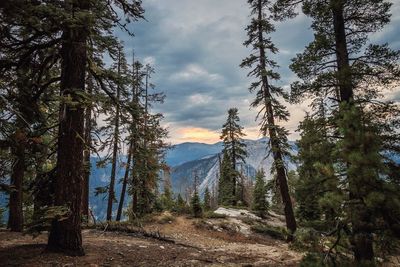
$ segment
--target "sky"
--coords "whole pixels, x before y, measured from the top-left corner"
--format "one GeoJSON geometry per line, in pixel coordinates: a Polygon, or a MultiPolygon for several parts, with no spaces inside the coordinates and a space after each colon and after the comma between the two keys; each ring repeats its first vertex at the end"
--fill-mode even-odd
{"type": "MultiPolygon", "coordinates": [[[[169,142],[173,144],[188,142],[214,143],[219,141],[221,128],[227,117],[227,110],[232,107],[238,107],[241,121],[247,139],[260,139],[258,123],[255,119],[258,110],[248,108],[254,96],[248,90],[251,79],[247,77],[248,70],[239,68],[239,64],[249,53],[249,49],[243,46],[246,35],[245,28],[250,19],[247,0],[143,0],[146,21],[135,22],[130,28],[136,34],[133,38],[126,33],[116,30],[118,35],[124,42],[128,61],[134,49],[136,56],[143,62],[153,65],[156,71],[151,80],[156,86],[156,90],[166,93],[165,104],[155,107],[155,111],[163,113],[165,117],[163,125],[169,129],[169,142]]],[[[294,19],[276,25],[276,32],[272,36],[272,40],[280,50],[275,59],[281,67],[277,70],[281,75],[282,80],[280,85],[288,89],[293,81],[298,80],[288,67],[292,58],[303,50],[313,37],[310,27],[310,20],[301,14],[294,19]]],[[[392,0],[394,4],[392,8],[392,21],[384,30],[371,37],[373,41],[379,43],[388,42],[392,49],[400,49],[400,0],[392,0]]],[[[291,115],[289,122],[279,122],[290,131],[289,139],[294,140],[298,138],[296,130],[306,111],[310,110],[307,102],[297,105],[287,105],[291,115]]],[[[388,98],[400,100],[400,90],[388,92],[388,98]]]]}

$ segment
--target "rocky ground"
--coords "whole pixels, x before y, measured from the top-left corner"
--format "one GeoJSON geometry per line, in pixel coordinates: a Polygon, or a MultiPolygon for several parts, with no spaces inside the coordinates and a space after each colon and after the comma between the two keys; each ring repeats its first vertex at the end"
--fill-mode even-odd
{"type": "Polygon", "coordinates": [[[183,216],[174,217],[169,214],[164,214],[144,226],[145,230],[151,232],[159,232],[175,242],[173,243],[151,238],[147,238],[134,234],[115,232],[111,232],[95,229],[88,229],[83,231],[84,246],[86,255],[82,257],[71,257],[60,254],[46,252],[45,247],[47,235],[45,233],[34,239],[30,236],[17,233],[11,233],[5,230],[0,231],[0,266],[151,266],[297,266],[302,257],[301,253],[291,250],[286,242],[252,233],[248,225],[241,220],[248,215],[238,213],[225,218],[201,219],[194,219],[183,216]]]}

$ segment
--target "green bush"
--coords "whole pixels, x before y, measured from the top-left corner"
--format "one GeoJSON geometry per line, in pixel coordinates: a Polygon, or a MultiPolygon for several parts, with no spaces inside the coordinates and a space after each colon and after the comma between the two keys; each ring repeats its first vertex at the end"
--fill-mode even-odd
{"type": "Polygon", "coordinates": [[[301,262],[300,263],[300,267],[327,267],[328,265],[324,263],[323,259],[320,254],[314,253],[307,253],[303,258],[301,262]]]}
{"type": "Polygon", "coordinates": [[[320,235],[315,229],[311,228],[301,228],[296,231],[295,235],[295,239],[293,243],[291,244],[291,248],[298,250],[317,251],[321,249],[320,246],[320,240],[321,236],[320,235]]]}
{"type": "Polygon", "coordinates": [[[227,218],[227,215],[223,214],[219,214],[211,211],[208,211],[204,213],[204,217],[210,219],[223,219],[227,218]]]}
{"type": "Polygon", "coordinates": [[[267,235],[273,238],[282,240],[286,240],[286,238],[287,234],[285,229],[280,227],[274,227],[265,225],[257,224],[252,226],[251,225],[251,230],[257,233],[264,234],[262,235],[267,235]]]}

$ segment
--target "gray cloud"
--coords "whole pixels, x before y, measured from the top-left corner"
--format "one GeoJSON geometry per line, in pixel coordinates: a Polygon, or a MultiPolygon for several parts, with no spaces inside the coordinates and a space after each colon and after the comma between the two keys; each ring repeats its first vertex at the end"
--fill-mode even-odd
{"type": "MultiPolygon", "coordinates": [[[[131,27],[136,36],[132,38],[125,33],[118,31],[118,35],[123,39],[129,57],[133,48],[138,58],[154,61],[156,71],[153,80],[159,90],[165,91],[167,97],[166,102],[156,109],[165,114],[166,123],[173,132],[180,128],[203,128],[214,131],[218,130],[224,122],[227,109],[231,107],[238,107],[243,125],[250,129],[255,129],[258,124],[254,121],[257,110],[249,110],[249,104],[253,97],[247,90],[250,80],[247,76],[247,71],[239,68],[240,61],[249,54],[249,50],[241,45],[246,38],[245,28],[249,21],[249,10],[245,0],[148,0],[144,3],[146,21],[134,23],[131,27]]],[[[300,16],[293,20],[277,25],[277,32],[272,35],[273,40],[281,52],[274,57],[281,67],[279,71],[282,77],[282,85],[287,85],[297,78],[288,68],[291,58],[303,50],[305,45],[312,39],[313,35],[309,29],[310,21],[305,16],[300,16]]],[[[396,3],[393,12],[393,22],[386,29],[375,36],[377,40],[390,42],[394,48],[400,48],[398,36],[400,36],[400,3],[396,3]]],[[[293,114],[291,121],[285,124],[293,132],[306,109],[306,104],[288,107],[293,114]]],[[[171,142],[179,142],[179,136],[171,136],[171,142]]]]}

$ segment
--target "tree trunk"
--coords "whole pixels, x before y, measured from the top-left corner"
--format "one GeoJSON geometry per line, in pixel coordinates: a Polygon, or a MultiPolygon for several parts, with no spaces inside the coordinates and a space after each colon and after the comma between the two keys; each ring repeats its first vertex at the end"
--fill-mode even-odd
{"type": "MultiPolygon", "coordinates": [[[[85,90],[85,79],[87,60],[87,46],[88,30],[86,25],[66,25],[62,34],[61,63],[61,72],[60,93],[63,100],[60,109],[57,163],[57,172],[55,186],[55,205],[61,207],[67,208],[66,218],[60,221],[56,219],[53,220],[48,240],[48,250],[55,251],[61,251],[76,256],[84,255],[84,251],[82,246],[81,225],[81,204],[83,171],[84,129],[84,105],[79,103],[82,101],[80,94],[85,90]]],[[[77,8],[83,11],[89,10],[89,1],[84,0],[74,2],[77,8]]],[[[66,10],[72,7],[67,5],[66,10]]]]}
{"type": "MultiPolygon", "coordinates": [[[[92,107],[90,104],[85,111],[85,131],[84,135],[85,139],[84,162],[84,175],[82,193],[82,216],[89,222],[89,187],[90,183],[91,165],[90,159],[91,139],[91,129],[92,131],[91,118],[92,107]]],[[[90,76],[87,85],[88,85],[87,92],[90,98],[92,96],[93,84],[90,76]]]]}
{"type": "Polygon", "coordinates": [[[124,176],[123,182],[120,199],[117,213],[116,220],[116,221],[120,221],[121,219],[123,206],[125,197],[128,180],[132,157],[132,150],[133,142],[131,142],[128,150],[128,154],[127,163],[124,176]]]}
{"type": "MultiPolygon", "coordinates": [[[[115,189],[114,191],[116,177],[117,159],[118,149],[119,135],[120,105],[119,100],[120,102],[120,88],[121,87],[117,86],[117,95],[116,112],[115,117],[114,140],[113,146],[112,163],[112,167],[110,180],[108,196],[107,217],[107,221],[113,220],[112,219],[112,215],[113,203],[115,199],[115,189]]],[[[118,59],[118,75],[120,75],[120,64],[121,66],[120,53],[121,53],[119,50],[118,59]]]]}
{"type": "Polygon", "coordinates": [[[232,198],[233,202],[232,205],[236,205],[237,204],[236,193],[237,195],[236,189],[237,183],[236,164],[236,152],[235,145],[233,139],[234,139],[233,132],[233,127],[231,124],[231,134],[232,158],[232,168],[234,172],[234,175],[232,175],[232,182],[231,180],[232,186],[232,198]]]}
{"type": "MultiPolygon", "coordinates": [[[[347,104],[339,111],[343,114],[351,110],[351,108],[355,105],[353,101],[353,93],[352,76],[350,68],[345,28],[344,11],[344,4],[342,0],[333,0],[332,7],[333,22],[334,26],[335,38],[336,57],[338,72],[337,79],[339,84],[340,102],[347,104]]],[[[360,195],[362,184],[354,184],[358,179],[355,177],[348,176],[349,184],[349,197],[350,203],[359,203],[351,208],[351,215],[352,231],[351,242],[356,262],[360,264],[364,262],[372,262],[374,258],[373,245],[373,239],[369,230],[365,227],[369,222],[369,217],[366,210],[365,204],[363,204],[363,197],[360,195]]],[[[349,124],[348,129],[354,132],[357,131],[353,124],[349,124]]],[[[347,166],[350,167],[351,162],[347,162],[347,166]]],[[[349,139],[345,135],[344,139],[349,139]]]]}
{"type": "MultiPolygon", "coordinates": [[[[270,137],[271,147],[274,160],[274,164],[277,175],[277,179],[279,186],[283,204],[284,204],[284,210],[287,228],[289,232],[288,241],[293,241],[293,234],[295,233],[297,226],[293,210],[291,198],[289,192],[285,167],[281,148],[279,142],[275,126],[274,115],[272,107],[272,98],[270,93],[268,77],[264,75],[262,77],[262,83],[265,106],[267,114],[268,130],[270,137]]],[[[259,19],[258,39],[260,44],[264,43],[262,28],[263,13],[262,12],[262,0],[258,0],[258,21],[259,19]]],[[[265,50],[263,46],[260,46],[259,50],[260,54],[260,65],[261,69],[267,71],[267,67],[265,59],[265,50]]]]}
{"type": "Polygon", "coordinates": [[[15,156],[15,160],[12,167],[11,182],[12,190],[10,194],[9,203],[9,212],[8,227],[11,231],[16,232],[22,232],[23,228],[23,181],[25,169],[25,152],[26,134],[18,128],[14,136],[13,153],[15,156]]]}

